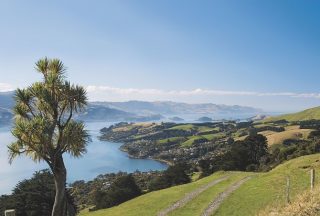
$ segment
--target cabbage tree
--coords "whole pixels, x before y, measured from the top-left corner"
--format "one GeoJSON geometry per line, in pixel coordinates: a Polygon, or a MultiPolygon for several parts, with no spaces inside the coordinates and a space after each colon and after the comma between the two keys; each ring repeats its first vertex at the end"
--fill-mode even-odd
{"type": "Polygon", "coordinates": [[[26,155],[36,162],[45,161],[48,165],[53,173],[56,191],[54,204],[52,212],[52,216],[63,216],[67,214],[65,209],[67,208],[66,195],[66,184],[67,172],[64,161],[63,156],[66,152],[74,157],[79,157],[86,152],[86,147],[90,137],[83,123],[78,121],[74,120],[74,114],[81,112],[87,105],[87,97],[85,89],[80,86],[71,84],[65,77],[66,68],[60,60],[44,58],[39,60],[36,64],[35,68],[43,77],[42,81],[33,83],[30,87],[15,90],[15,99],[14,114],[15,119],[12,133],[17,140],[9,145],[9,157],[10,163],[16,157],[22,154],[26,155]]]}

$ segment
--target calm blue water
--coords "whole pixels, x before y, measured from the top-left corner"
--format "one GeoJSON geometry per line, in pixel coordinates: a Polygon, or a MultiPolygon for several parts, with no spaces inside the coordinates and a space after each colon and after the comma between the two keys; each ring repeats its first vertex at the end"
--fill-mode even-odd
{"type": "MultiPolygon", "coordinates": [[[[166,165],[157,161],[145,159],[133,159],[128,157],[126,153],[119,150],[121,144],[102,141],[98,140],[99,130],[104,127],[110,125],[110,123],[98,122],[86,123],[86,127],[90,132],[92,140],[89,144],[87,150],[89,151],[81,158],[75,159],[68,156],[65,157],[65,161],[68,172],[68,181],[71,182],[77,180],[90,180],[100,174],[122,171],[133,172],[136,170],[144,171],[155,170],[161,170],[166,169],[166,165]]],[[[16,158],[11,165],[8,162],[7,145],[14,140],[10,132],[10,127],[0,127],[0,194],[10,193],[14,186],[21,180],[31,177],[33,172],[42,169],[49,167],[44,163],[34,163],[31,159],[24,157],[16,158]]]]}

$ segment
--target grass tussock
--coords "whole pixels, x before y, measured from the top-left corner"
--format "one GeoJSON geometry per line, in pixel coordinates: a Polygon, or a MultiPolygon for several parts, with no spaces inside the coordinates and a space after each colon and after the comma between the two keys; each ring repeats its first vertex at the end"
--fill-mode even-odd
{"type": "Polygon", "coordinates": [[[315,216],[320,215],[320,187],[318,187],[314,189],[316,190],[310,191],[309,190],[299,195],[298,195],[292,203],[282,207],[273,208],[269,207],[264,210],[257,215],[260,216],[315,216]]]}

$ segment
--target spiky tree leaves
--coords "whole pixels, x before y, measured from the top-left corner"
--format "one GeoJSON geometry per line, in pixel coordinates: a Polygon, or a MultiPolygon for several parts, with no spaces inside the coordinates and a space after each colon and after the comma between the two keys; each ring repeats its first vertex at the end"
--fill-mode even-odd
{"type": "Polygon", "coordinates": [[[89,134],[85,129],[83,123],[73,120],[73,115],[83,110],[87,104],[87,98],[85,89],[83,87],[71,84],[67,81],[65,76],[66,68],[60,60],[44,58],[39,60],[36,64],[35,69],[43,75],[43,80],[35,83],[29,87],[24,89],[17,89],[15,95],[15,101],[16,103],[14,108],[15,122],[12,133],[17,139],[17,141],[8,146],[10,163],[16,157],[22,154],[26,155],[36,162],[45,161],[49,166],[55,178],[56,196],[52,214],[54,216],[61,216],[65,215],[65,186],[67,174],[62,155],[68,153],[75,157],[79,157],[86,152],[86,146],[89,141],[89,134]]]}

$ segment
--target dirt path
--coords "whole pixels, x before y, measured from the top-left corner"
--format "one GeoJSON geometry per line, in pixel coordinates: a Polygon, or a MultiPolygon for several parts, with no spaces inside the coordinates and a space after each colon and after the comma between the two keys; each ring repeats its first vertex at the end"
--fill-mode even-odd
{"type": "Polygon", "coordinates": [[[228,188],[223,192],[218,195],[218,197],[217,197],[213,200],[202,214],[202,216],[208,216],[212,215],[213,212],[218,209],[219,205],[220,206],[224,199],[225,199],[233,192],[237,189],[244,183],[251,178],[251,176],[247,176],[249,177],[244,178],[241,180],[235,183],[228,188]]]}
{"type": "Polygon", "coordinates": [[[229,176],[225,176],[215,180],[185,195],[184,198],[183,198],[167,208],[161,211],[156,215],[161,216],[165,216],[172,211],[176,210],[174,209],[180,208],[184,206],[190,201],[206,190],[223,181],[229,178],[229,176]]]}

